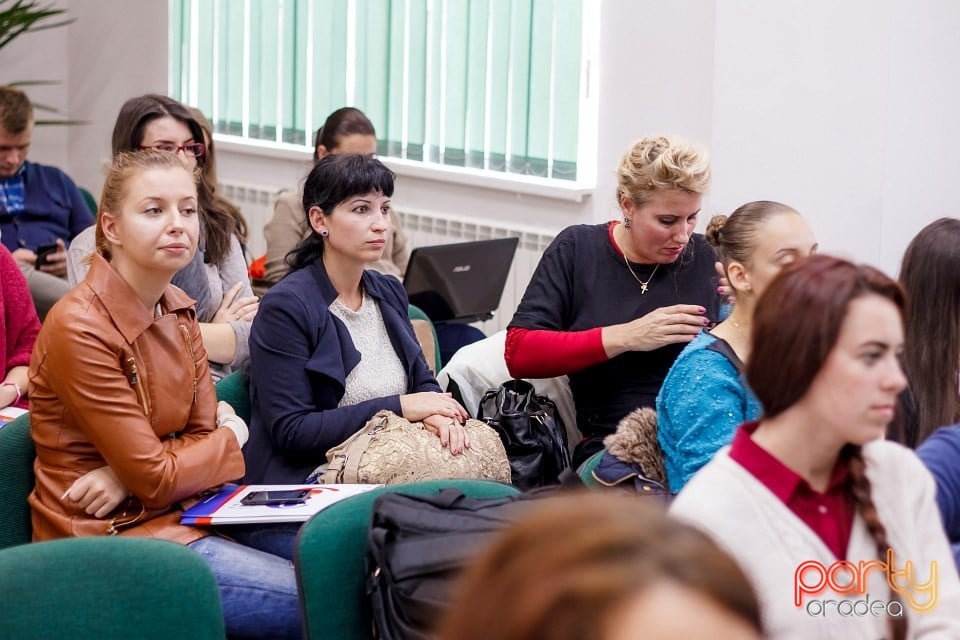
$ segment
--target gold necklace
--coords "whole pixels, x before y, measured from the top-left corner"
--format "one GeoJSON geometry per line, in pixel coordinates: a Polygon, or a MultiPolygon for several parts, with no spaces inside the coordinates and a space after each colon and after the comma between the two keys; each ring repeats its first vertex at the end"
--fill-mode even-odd
{"type": "Polygon", "coordinates": [[[625,252],[623,249],[623,243],[621,243],[621,252],[624,258],[625,264],[633,277],[641,286],[641,295],[645,294],[648,290],[648,286],[659,267],[660,262],[656,264],[646,282],[642,281],[635,273],[630,265],[625,252]]]}
{"type": "Polygon", "coordinates": [[[656,264],[647,281],[643,281],[635,274],[624,252],[624,257],[625,263],[629,271],[634,278],[641,286],[641,295],[645,294],[648,290],[648,286],[656,272],[660,263],[656,264]]]}

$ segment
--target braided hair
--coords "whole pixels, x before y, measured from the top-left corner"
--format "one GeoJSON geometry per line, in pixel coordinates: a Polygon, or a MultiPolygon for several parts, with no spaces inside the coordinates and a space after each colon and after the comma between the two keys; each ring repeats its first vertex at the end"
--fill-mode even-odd
{"type": "MultiPolygon", "coordinates": [[[[874,295],[887,299],[898,308],[902,319],[906,304],[903,288],[875,268],[824,255],[814,255],[787,267],[776,276],[757,303],[751,330],[752,353],[745,367],[747,381],[764,408],[764,418],[773,418],[797,403],[807,392],[835,346],[851,302],[863,296],[874,295]]],[[[848,491],[874,542],[880,558],[885,559],[891,547],[871,495],[871,489],[860,447],[849,444],[839,453],[847,460],[849,472],[848,491]]],[[[893,640],[904,640],[907,632],[907,619],[890,617],[890,629],[893,640]]],[[[898,594],[892,592],[893,601],[902,602],[898,594]]]]}

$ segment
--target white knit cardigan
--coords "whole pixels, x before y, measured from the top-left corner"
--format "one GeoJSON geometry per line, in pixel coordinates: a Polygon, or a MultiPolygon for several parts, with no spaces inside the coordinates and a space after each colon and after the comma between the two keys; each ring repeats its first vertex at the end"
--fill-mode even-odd
{"type": "MultiPolygon", "coordinates": [[[[706,531],[737,560],[755,586],[760,602],[767,637],[780,640],[799,639],[876,640],[890,636],[887,616],[840,615],[835,604],[842,600],[863,601],[865,595],[828,592],[804,596],[802,608],[795,607],[795,573],[799,564],[812,559],[828,567],[837,560],[818,536],[747,470],[730,458],[727,446],[694,476],[671,505],[670,513],[706,531]]],[[[936,505],[934,480],[912,451],[890,442],[877,441],[862,447],[874,503],[896,555],[894,567],[901,571],[907,559],[913,563],[915,580],[922,583],[930,578],[931,562],[937,563],[937,604],[928,613],[918,614],[909,606],[904,606],[911,639],[960,639],[960,581],[936,505]]],[[[877,559],[878,553],[861,516],[856,514],[846,560],[855,563],[877,559]]],[[[881,570],[867,572],[869,601],[890,601],[891,594],[881,570]]],[[[813,583],[815,574],[806,574],[807,583],[813,583]]],[[[850,605],[843,604],[842,611],[849,614],[850,605]]],[[[922,605],[927,594],[917,596],[922,605]]],[[[862,604],[856,610],[867,608],[862,604]]]]}

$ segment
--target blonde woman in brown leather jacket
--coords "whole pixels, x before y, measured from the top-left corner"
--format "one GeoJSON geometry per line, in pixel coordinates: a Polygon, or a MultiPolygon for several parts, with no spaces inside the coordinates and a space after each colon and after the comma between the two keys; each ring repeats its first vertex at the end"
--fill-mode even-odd
{"type": "Polygon", "coordinates": [[[118,535],[153,537],[186,544],[202,555],[220,583],[226,627],[230,637],[299,637],[300,625],[295,578],[289,562],[224,539],[207,530],[179,525],[182,505],[204,491],[245,475],[241,447],[247,439],[247,427],[225,402],[218,405],[192,299],[170,284],[173,274],[190,262],[197,248],[199,232],[196,178],[172,153],[152,150],[117,156],[106,178],[96,232],[97,246],[87,277],[53,307],[40,331],[30,363],[31,433],[37,449],[35,490],[29,498],[35,541],[77,536],[118,535]]]}

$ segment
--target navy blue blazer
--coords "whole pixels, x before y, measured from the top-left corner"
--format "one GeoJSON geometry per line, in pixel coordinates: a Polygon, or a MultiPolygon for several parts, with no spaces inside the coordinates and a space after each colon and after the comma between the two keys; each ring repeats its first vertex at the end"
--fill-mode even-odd
{"type": "MultiPolygon", "coordinates": [[[[269,290],[262,300],[252,326],[249,343],[251,360],[250,383],[251,408],[250,437],[244,449],[247,483],[266,484],[301,483],[315,467],[324,462],[327,450],[341,443],[361,428],[377,411],[386,409],[401,415],[399,395],[388,396],[337,408],[345,390],[345,378],[361,359],[345,325],[327,309],[338,295],[328,277],[321,259],[312,264],[292,272],[269,290]]],[[[368,270],[361,276],[364,290],[378,304],[392,345],[407,373],[409,393],[441,390],[428,367],[408,317],[408,302],[405,290],[396,278],[368,270]]]]}

